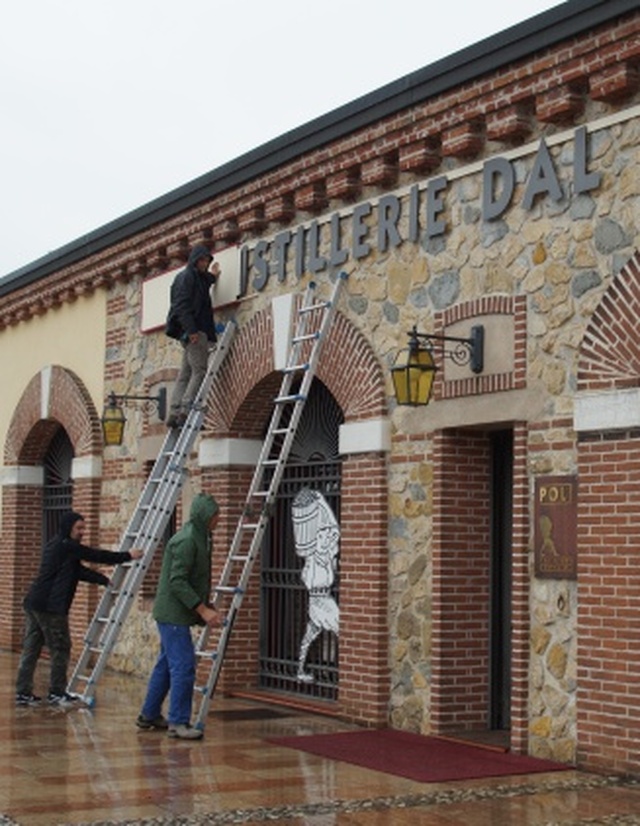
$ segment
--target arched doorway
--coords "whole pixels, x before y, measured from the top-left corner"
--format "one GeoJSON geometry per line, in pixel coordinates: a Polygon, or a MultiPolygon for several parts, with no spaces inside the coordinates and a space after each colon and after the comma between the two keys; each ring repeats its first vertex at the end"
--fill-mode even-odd
{"type": "Polygon", "coordinates": [[[278,493],[274,512],[261,554],[260,637],[259,687],[263,689],[283,692],[316,699],[336,700],[338,689],[338,639],[337,630],[339,595],[339,555],[332,556],[322,576],[322,586],[314,584],[312,571],[325,562],[312,558],[313,550],[301,551],[294,529],[296,506],[300,512],[301,497],[306,497],[313,508],[320,500],[328,519],[340,523],[341,465],[338,453],[338,433],[344,418],[340,407],[322,382],[316,379],[309,394],[278,493]],[[319,621],[310,602],[324,600],[319,610],[329,614],[319,621]]]}

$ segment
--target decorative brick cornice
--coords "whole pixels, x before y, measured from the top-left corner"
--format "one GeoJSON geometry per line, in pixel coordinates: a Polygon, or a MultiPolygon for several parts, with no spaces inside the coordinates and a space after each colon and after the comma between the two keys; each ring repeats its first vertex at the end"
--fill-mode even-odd
{"type": "Polygon", "coordinates": [[[356,166],[350,168],[341,170],[338,172],[327,176],[326,185],[326,194],[329,199],[340,199],[348,202],[355,199],[360,192],[361,188],[360,172],[358,167],[356,166]]]}
{"type": "Polygon", "coordinates": [[[260,204],[253,207],[240,215],[238,221],[238,228],[241,233],[258,233],[262,231],[266,225],[264,205],[260,204]]]}
{"type": "Polygon", "coordinates": [[[188,241],[185,237],[181,237],[166,245],[166,250],[169,261],[172,266],[182,266],[187,260],[189,252],[189,245],[188,241]]]}
{"type": "Polygon", "coordinates": [[[442,155],[450,157],[470,158],[476,156],[481,150],[484,144],[484,139],[483,124],[478,120],[458,125],[444,131],[442,137],[442,155]]]}
{"type": "Polygon", "coordinates": [[[280,224],[284,224],[290,222],[293,218],[295,214],[295,207],[293,195],[289,194],[284,194],[267,200],[265,206],[265,221],[280,224]]]}
{"type": "Polygon", "coordinates": [[[215,225],[213,229],[213,236],[214,242],[223,245],[233,243],[237,240],[240,235],[240,231],[236,219],[227,219],[215,225]]]}
{"type": "Polygon", "coordinates": [[[390,186],[397,180],[398,172],[398,158],[397,153],[388,153],[382,156],[371,159],[362,164],[361,170],[362,184],[369,186],[390,186]]]}
{"type": "Polygon", "coordinates": [[[398,154],[398,164],[400,171],[405,172],[419,173],[423,174],[435,169],[440,165],[442,158],[442,153],[437,141],[429,139],[422,139],[400,147],[398,154]]]}
{"type": "Polygon", "coordinates": [[[620,64],[609,67],[600,72],[595,72],[589,79],[589,94],[592,99],[611,103],[628,97],[640,89],[640,68],[636,65],[629,62],[624,62],[620,64]]]}
{"type": "Polygon", "coordinates": [[[314,181],[301,187],[295,192],[294,201],[296,209],[314,214],[322,212],[327,207],[327,195],[324,181],[314,181]]]}
{"type": "Polygon", "coordinates": [[[585,105],[585,96],[582,89],[573,84],[564,84],[536,96],[535,107],[535,112],[537,119],[543,122],[558,123],[569,123],[583,112],[585,105]]]}
{"type": "Polygon", "coordinates": [[[489,113],[486,120],[486,136],[488,140],[503,141],[509,143],[523,140],[531,133],[533,128],[531,107],[524,102],[520,102],[489,113]]]}

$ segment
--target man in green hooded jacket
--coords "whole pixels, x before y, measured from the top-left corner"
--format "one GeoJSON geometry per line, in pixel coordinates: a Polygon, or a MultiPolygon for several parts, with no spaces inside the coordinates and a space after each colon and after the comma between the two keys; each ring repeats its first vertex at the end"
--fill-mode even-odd
{"type": "Polygon", "coordinates": [[[195,497],[191,507],[189,520],[169,541],[165,547],[159,583],[153,607],[153,616],[156,621],[160,638],[160,653],[149,680],[146,697],[137,721],[138,727],[144,729],[167,729],[170,737],[190,740],[201,739],[202,731],[190,725],[196,670],[196,656],[190,629],[193,625],[219,625],[219,615],[208,603],[211,587],[211,559],[212,555],[211,534],[219,517],[219,506],[211,495],[200,493],[195,497]],[[169,693],[168,721],[162,716],[162,704],[169,693]]]}

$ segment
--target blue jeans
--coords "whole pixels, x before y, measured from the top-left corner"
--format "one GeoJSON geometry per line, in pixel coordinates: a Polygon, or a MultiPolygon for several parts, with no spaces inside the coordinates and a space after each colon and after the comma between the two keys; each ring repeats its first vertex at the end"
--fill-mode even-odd
{"type": "Polygon", "coordinates": [[[161,645],[160,653],[149,680],[146,697],[141,712],[145,718],[154,719],[160,715],[165,698],[169,693],[168,721],[170,725],[190,724],[196,671],[196,660],[194,647],[189,626],[177,625],[157,622],[161,645]]]}

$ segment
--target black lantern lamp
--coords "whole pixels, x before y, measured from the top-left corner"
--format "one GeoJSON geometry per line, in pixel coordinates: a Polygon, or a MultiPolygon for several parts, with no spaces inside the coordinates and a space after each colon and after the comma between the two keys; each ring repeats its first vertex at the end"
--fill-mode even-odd
{"type": "Polygon", "coordinates": [[[473,326],[469,339],[419,333],[415,324],[408,336],[408,348],[399,354],[391,371],[395,396],[398,404],[412,406],[426,406],[430,400],[437,367],[435,360],[436,347],[440,350],[442,356],[449,358],[457,365],[469,364],[472,371],[477,374],[483,372],[484,362],[484,327],[480,325],[473,326]]]}
{"type": "Polygon", "coordinates": [[[166,388],[161,387],[157,396],[118,395],[113,392],[109,394],[107,402],[104,408],[101,422],[105,446],[118,446],[122,444],[126,419],[123,408],[129,402],[140,402],[144,404],[151,403],[157,405],[158,417],[163,421],[166,416],[167,394],[166,388]]]}

